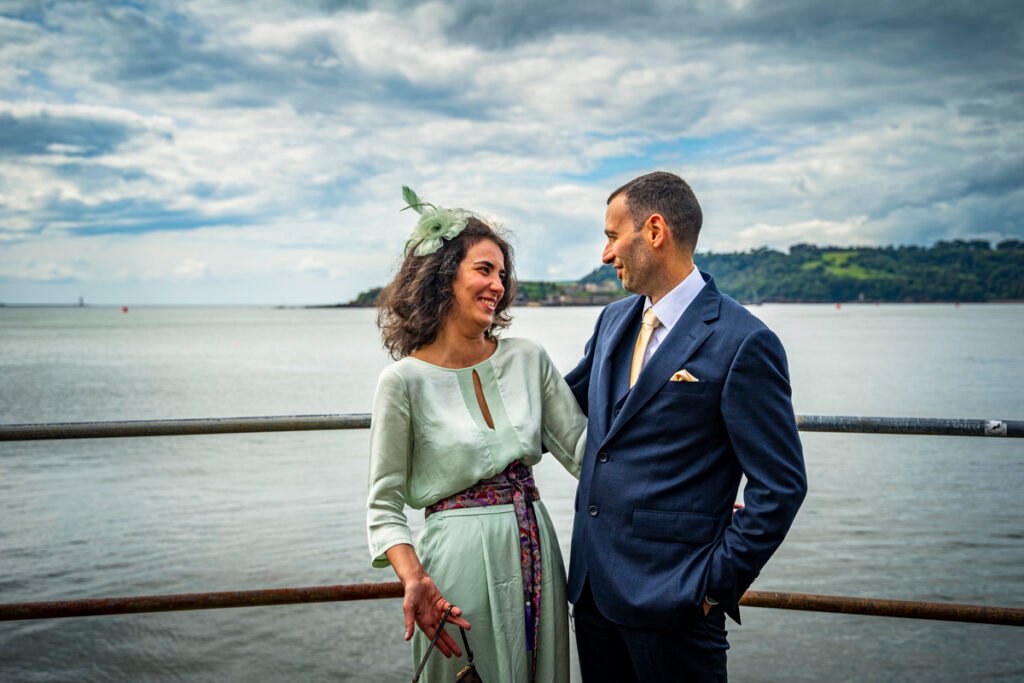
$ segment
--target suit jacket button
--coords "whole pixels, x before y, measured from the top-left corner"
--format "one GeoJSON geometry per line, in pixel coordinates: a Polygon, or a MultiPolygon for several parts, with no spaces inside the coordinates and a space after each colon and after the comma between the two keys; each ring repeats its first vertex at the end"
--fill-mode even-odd
{"type": "Polygon", "coordinates": [[[599,512],[598,506],[594,505],[590,505],[588,508],[588,512],[590,516],[594,517],[598,516],[599,512]]]}
{"type": "Polygon", "coordinates": [[[606,451],[602,451],[598,453],[597,458],[599,462],[604,463],[608,461],[609,459],[608,453],[606,451]]]}

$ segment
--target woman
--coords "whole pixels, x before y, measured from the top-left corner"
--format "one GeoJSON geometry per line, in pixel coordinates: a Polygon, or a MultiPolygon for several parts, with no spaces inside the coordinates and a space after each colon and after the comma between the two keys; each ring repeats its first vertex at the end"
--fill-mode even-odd
{"type": "MultiPolygon", "coordinates": [[[[405,639],[413,638],[414,623],[420,625],[413,642],[414,662],[420,660],[446,609],[455,604],[449,623],[467,628],[477,668],[486,683],[568,680],[568,637],[564,569],[554,530],[534,486],[530,466],[538,462],[545,447],[577,478],[585,441],[585,419],[567,385],[542,348],[531,340],[499,340],[496,335],[511,322],[507,309],[515,294],[511,246],[481,219],[460,209],[451,210],[422,203],[410,189],[403,188],[408,205],[422,214],[398,274],[379,296],[378,322],[385,346],[397,361],[381,373],[373,406],[368,499],[368,535],[374,567],[391,565],[404,587],[405,639]],[[426,523],[415,547],[404,514],[404,506],[425,509],[426,523]]],[[[446,629],[437,642],[442,655],[431,654],[422,681],[452,681],[463,664],[460,648],[446,629]]]]}

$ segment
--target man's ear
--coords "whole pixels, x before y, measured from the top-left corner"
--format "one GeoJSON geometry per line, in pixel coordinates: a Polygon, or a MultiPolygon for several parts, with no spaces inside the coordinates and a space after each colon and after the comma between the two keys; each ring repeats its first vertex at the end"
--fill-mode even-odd
{"type": "Polygon", "coordinates": [[[664,218],[661,214],[655,213],[648,218],[647,225],[648,229],[647,236],[650,241],[651,246],[655,248],[661,248],[667,245],[671,239],[668,228],[664,218]]]}

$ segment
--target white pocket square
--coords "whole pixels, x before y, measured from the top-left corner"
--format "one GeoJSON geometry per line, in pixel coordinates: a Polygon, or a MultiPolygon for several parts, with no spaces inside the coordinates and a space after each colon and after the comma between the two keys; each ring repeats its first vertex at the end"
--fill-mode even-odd
{"type": "Polygon", "coordinates": [[[700,380],[684,368],[674,373],[670,379],[670,381],[677,382],[699,382],[700,380]]]}

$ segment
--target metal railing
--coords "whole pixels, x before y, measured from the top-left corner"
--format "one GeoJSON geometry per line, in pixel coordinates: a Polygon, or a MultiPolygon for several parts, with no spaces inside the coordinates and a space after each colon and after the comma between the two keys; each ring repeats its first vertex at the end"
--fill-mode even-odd
{"type": "MultiPolygon", "coordinates": [[[[370,426],[371,415],[367,413],[310,415],[123,421],[0,425],[0,441],[197,435],[292,431],[364,429],[370,426]]],[[[1024,438],[1024,420],[860,417],[840,416],[797,415],[796,420],[800,431],[824,432],[1024,438]]]]}
{"type": "MultiPolygon", "coordinates": [[[[379,583],[260,590],[120,597],[42,602],[0,604],[0,621],[6,621],[294,604],[392,598],[403,596],[400,583],[379,583]]],[[[313,430],[363,429],[370,427],[370,414],[311,415],[163,420],[0,425],[0,441],[194,435],[313,430]]],[[[754,607],[1018,626],[1024,626],[1024,608],[762,591],[747,591],[739,604],[754,607]]],[[[1024,438],[1024,420],[1012,420],[858,417],[801,415],[796,418],[800,431],[819,432],[1024,438]]]]}
{"type": "MultiPolygon", "coordinates": [[[[384,583],[360,584],[167,595],[155,595],[26,603],[0,604],[0,621],[8,621],[195,610],[395,598],[404,596],[400,582],[384,583]]],[[[823,612],[1018,626],[1024,626],[1024,609],[964,604],[911,601],[780,592],[746,591],[740,602],[744,606],[823,612]]]]}

